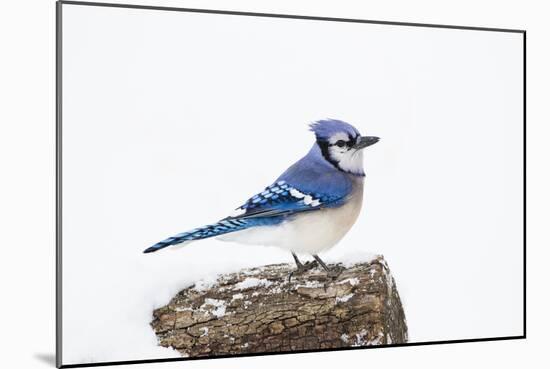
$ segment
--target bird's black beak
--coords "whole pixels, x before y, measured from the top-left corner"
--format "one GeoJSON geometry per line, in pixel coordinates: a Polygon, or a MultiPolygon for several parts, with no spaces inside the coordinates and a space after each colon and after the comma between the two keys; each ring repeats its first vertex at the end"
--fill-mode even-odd
{"type": "Polygon", "coordinates": [[[362,136],[353,147],[354,149],[359,150],[371,145],[372,145],[376,143],[381,139],[379,137],[371,136],[362,136]]]}

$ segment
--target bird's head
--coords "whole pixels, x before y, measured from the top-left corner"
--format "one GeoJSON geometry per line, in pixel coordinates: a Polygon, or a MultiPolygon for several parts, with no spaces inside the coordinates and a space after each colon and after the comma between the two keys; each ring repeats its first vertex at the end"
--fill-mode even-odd
{"type": "Polygon", "coordinates": [[[315,122],[310,125],[311,131],[316,135],[316,143],[319,147],[324,158],[338,169],[345,172],[361,176],[364,175],[362,149],[379,141],[379,137],[369,136],[361,136],[359,132],[356,128],[349,124],[339,120],[328,119],[315,122]]]}

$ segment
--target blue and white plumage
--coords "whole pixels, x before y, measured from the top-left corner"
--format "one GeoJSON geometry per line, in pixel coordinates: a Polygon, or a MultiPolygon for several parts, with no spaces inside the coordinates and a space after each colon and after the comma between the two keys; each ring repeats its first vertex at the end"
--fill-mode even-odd
{"type": "Polygon", "coordinates": [[[364,175],[362,149],[377,142],[377,137],[361,136],[356,128],[347,123],[337,120],[322,120],[312,124],[311,129],[317,138],[308,154],[290,167],[272,184],[251,198],[233,212],[233,214],[215,223],[173,236],[146,249],[145,253],[153,252],[166,247],[217,236],[221,240],[241,243],[280,247],[291,251],[299,267],[301,264],[294,253],[307,253],[315,256],[318,261],[317,253],[332,247],[347,233],[358,217],[362,204],[364,175]]]}

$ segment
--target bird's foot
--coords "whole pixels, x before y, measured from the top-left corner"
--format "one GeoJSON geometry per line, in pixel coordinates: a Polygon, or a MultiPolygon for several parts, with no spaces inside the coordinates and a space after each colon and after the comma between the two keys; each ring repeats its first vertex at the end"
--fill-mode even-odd
{"type": "Polygon", "coordinates": [[[339,265],[337,265],[329,268],[326,272],[327,277],[333,280],[337,279],[345,269],[345,268],[339,265]]]}
{"type": "Polygon", "coordinates": [[[300,263],[301,264],[297,264],[297,269],[289,273],[288,281],[290,285],[290,283],[293,276],[303,275],[304,274],[310,270],[316,268],[318,265],[317,261],[313,260],[315,261],[309,261],[304,264],[300,263]]]}
{"type": "Polygon", "coordinates": [[[344,267],[340,265],[336,265],[329,268],[320,258],[318,255],[313,255],[315,259],[322,267],[325,271],[328,278],[334,280],[338,278],[338,277],[342,272],[345,268],[344,267]]]}
{"type": "Polygon", "coordinates": [[[332,283],[334,283],[342,273],[345,269],[343,266],[339,265],[335,265],[325,269],[325,274],[326,272],[323,283],[325,293],[332,283]]]}

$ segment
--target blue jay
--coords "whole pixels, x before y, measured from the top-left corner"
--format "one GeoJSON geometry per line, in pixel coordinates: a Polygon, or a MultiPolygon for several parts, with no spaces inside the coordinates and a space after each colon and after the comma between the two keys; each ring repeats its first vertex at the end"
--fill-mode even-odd
{"type": "Polygon", "coordinates": [[[291,166],[271,185],[249,199],[229,216],[215,223],[191,230],[166,239],[148,248],[144,252],[149,253],[174,245],[185,245],[192,241],[214,237],[226,241],[248,244],[275,246],[291,251],[299,272],[310,269],[315,262],[303,264],[295,253],[309,253],[326,271],[329,275],[334,274],[319,257],[318,253],[331,248],[339,242],[357,220],[362,204],[364,175],[362,149],[379,141],[379,137],[361,136],[356,128],[343,121],[328,119],[311,123],[310,128],[315,135],[316,140],[308,154],[291,166]]]}

